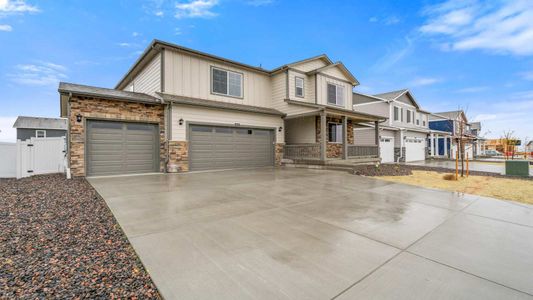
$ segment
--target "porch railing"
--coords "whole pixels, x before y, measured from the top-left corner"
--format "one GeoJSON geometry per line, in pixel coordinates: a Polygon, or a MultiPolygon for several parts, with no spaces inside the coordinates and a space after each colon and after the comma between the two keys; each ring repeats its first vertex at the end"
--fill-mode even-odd
{"type": "Polygon", "coordinates": [[[312,143],[308,144],[288,144],[284,145],[284,158],[291,159],[320,159],[320,144],[316,143],[312,143]]]}
{"type": "Polygon", "coordinates": [[[378,154],[379,149],[377,145],[348,145],[348,158],[365,157],[379,157],[379,152],[378,154]]]}

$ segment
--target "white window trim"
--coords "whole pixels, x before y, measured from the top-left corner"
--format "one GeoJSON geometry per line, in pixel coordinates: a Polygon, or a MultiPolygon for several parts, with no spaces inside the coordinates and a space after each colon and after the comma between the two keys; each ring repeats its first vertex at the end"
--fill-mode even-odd
{"type": "Polygon", "coordinates": [[[36,130],[35,133],[35,137],[37,138],[46,138],[46,130],[36,130]],[[39,137],[39,133],[38,135],[39,132],[43,132],[43,136],[41,137],[39,137]]]}
{"type": "Polygon", "coordinates": [[[343,140],[342,142],[343,136],[343,130],[344,132],[343,123],[331,122],[326,123],[328,124],[327,128],[328,132],[328,138],[327,143],[334,144],[343,144],[343,140]],[[329,134],[329,125],[331,124],[342,127],[341,128],[341,141],[339,142],[334,142],[330,141],[331,136],[329,134]]]}
{"type": "Polygon", "coordinates": [[[235,98],[242,99],[244,98],[244,74],[239,72],[232,71],[225,69],[217,67],[211,66],[210,78],[211,88],[211,93],[217,95],[218,95],[235,98]],[[227,88],[227,94],[220,93],[214,91],[214,82],[213,78],[214,74],[213,70],[216,70],[214,69],[228,73],[227,76],[226,80],[227,88]],[[229,94],[229,82],[230,78],[229,73],[231,73],[239,75],[241,80],[240,81],[240,89],[241,95],[237,96],[229,94]]]}
{"type": "MultiPolygon", "coordinates": [[[[346,103],[338,104],[338,94],[339,88],[342,88],[344,94],[344,88],[346,88],[342,85],[337,84],[329,82],[327,82],[326,85],[326,102],[328,105],[332,105],[340,107],[344,107],[346,103]],[[328,85],[336,86],[335,87],[335,103],[330,103],[328,97],[328,85]]],[[[346,95],[342,95],[343,97],[343,102],[345,101],[344,96],[346,95]]]]}
{"type": "Polygon", "coordinates": [[[400,121],[400,107],[397,106],[393,106],[393,121],[398,122],[400,121]],[[395,116],[396,108],[398,112],[397,117],[398,117],[396,120],[396,114],[395,116]]]}
{"type": "Polygon", "coordinates": [[[294,94],[295,92],[295,97],[304,98],[305,98],[305,81],[303,77],[295,76],[295,89],[294,94]],[[301,80],[302,86],[301,85],[302,91],[302,95],[298,95],[297,92],[298,84],[298,80],[301,80]]]}

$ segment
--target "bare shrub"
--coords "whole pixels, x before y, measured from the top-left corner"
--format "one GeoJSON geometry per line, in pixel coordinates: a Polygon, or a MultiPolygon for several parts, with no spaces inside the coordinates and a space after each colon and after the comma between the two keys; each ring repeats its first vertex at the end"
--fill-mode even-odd
{"type": "Polygon", "coordinates": [[[443,174],[443,179],[445,180],[452,181],[450,180],[455,180],[455,175],[453,174],[445,174],[444,176],[443,174]]]}

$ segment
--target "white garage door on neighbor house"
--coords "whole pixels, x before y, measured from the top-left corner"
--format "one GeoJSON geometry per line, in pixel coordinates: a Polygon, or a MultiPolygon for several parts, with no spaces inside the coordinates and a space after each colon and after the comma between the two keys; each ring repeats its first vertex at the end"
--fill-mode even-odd
{"type": "Polygon", "coordinates": [[[406,153],[406,162],[417,161],[425,160],[425,141],[423,138],[413,137],[406,137],[405,141],[406,153]]]}

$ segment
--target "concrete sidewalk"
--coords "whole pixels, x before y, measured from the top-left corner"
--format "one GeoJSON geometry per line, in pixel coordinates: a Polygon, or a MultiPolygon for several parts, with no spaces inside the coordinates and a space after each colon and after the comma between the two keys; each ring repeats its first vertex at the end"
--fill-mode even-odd
{"type": "MultiPolygon", "coordinates": [[[[490,173],[505,174],[505,166],[504,162],[483,162],[475,161],[473,162],[469,162],[469,169],[473,171],[490,172],[490,173]]],[[[444,168],[455,169],[455,161],[441,160],[427,160],[425,161],[409,162],[408,165],[417,165],[435,167],[440,167],[444,168]]],[[[533,176],[533,166],[530,164],[530,176],[533,176]]],[[[466,169],[466,162],[465,167],[466,169]]]]}

